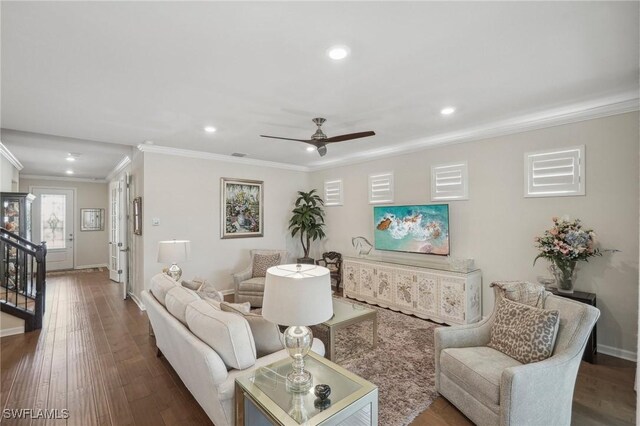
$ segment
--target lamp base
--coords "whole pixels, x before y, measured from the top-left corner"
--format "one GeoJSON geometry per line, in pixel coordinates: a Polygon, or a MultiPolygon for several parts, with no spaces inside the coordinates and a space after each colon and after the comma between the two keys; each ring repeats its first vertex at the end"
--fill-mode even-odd
{"type": "Polygon", "coordinates": [[[305,326],[290,326],[285,331],[284,335],[285,345],[289,354],[293,358],[292,371],[287,375],[286,384],[286,388],[289,392],[300,393],[305,393],[313,386],[313,378],[310,372],[304,369],[304,358],[308,353],[311,348],[313,337],[311,330],[305,326]]]}
{"type": "Polygon", "coordinates": [[[178,282],[182,275],[182,269],[175,263],[173,263],[169,268],[167,271],[167,275],[169,275],[174,281],[178,282]]]}

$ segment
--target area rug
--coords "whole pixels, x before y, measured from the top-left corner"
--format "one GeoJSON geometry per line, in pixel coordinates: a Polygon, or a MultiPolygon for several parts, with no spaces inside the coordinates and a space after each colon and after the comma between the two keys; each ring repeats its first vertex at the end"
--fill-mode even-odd
{"type": "MultiPolygon", "coordinates": [[[[396,426],[407,425],[436,399],[433,332],[439,325],[426,320],[370,305],[364,305],[377,311],[378,325],[378,346],[372,349],[372,322],[367,321],[339,330],[336,337],[336,358],[339,365],[377,385],[379,393],[379,425],[396,426]]],[[[314,335],[326,342],[326,336],[314,326],[314,335]]]]}

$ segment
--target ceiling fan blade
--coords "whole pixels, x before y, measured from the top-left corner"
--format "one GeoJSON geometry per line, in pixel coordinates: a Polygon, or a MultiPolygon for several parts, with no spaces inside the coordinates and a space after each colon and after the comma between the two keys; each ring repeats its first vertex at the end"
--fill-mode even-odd
{"type": "Polygon", "coordinates": [[[312,143],[311,142],[310,140],[294,139],[290,138],[279,137],[264,135],[260,135],[261,137],[277,139],[295,141],[308,143],[312,143]]]}
{"type": "Polygon", "coordinates": [[[375,135],[375,132],[371,131],[367,131],[363,132],[349,134],[341,135],[328,138],[323,141],[324,142],[328,143],[345,141],[360,138],[367,137],[375,135]]]}

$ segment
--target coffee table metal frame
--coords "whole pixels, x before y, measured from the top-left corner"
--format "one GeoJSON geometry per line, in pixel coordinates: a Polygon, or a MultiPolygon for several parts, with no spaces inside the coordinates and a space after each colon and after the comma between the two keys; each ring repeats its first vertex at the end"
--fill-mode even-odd
{"type": "MultiPolygon", "coordinates": [[[[342,320],[338,318],[334,317],[329,320],[322,323],[322,325],[328,328],[329,333],[329,338],[327,355],[328,359],[335,362],[335,341],[337,330],[362,322],[371,320],[373,324],[373,331],[372,342],[373,348],[377,348],[377,339],[378,335],[377,330],[377,310],[362,306],[361,314],[342,320]]],[[[342,304],[353,305],[355,304],[347,299],[335,298],[335,296],[332,302],[342,304]]]]}

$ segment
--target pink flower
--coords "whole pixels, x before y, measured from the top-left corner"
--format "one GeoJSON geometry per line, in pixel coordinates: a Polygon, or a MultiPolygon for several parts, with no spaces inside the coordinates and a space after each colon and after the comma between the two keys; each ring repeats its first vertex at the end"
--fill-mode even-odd
{"type": "Polygon", "coordinates": [[[557,216],[553,216],[555,217],[552,217],[552,221],[555,222],[557,222],[559,218],[557,216]]]}
{"type": "Polygon", "coordinates": [[[556,229],[555,227],[553,228],[549,231],[551,235],[552,235],[556,236],[558,233],[557,227],[556,229]]]}

